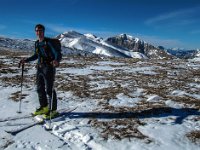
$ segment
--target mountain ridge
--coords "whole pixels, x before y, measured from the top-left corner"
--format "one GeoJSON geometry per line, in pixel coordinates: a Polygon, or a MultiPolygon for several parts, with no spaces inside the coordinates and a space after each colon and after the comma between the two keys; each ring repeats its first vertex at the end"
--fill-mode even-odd
{"type": "MultiPolygon", "coordinates": [[[[58,38],[61,42],[62,47],[64,55],[65,54],[71,54],[76,53],[85,55],[86,54],[92,54],[111,57],[131,58],[148,59],[171,59],[176,57],[181,58],[186,58],[196,57],[197,51],[192,52],[189,57],[188,57],[188,53],[177,51],[175,52],[168,49],[169,50],[163,49],[165,48],[161,46],[157,47],[142,40],[136,37],[134,37],[125,33],[124,33],[111,37],[106,38],[108,39],[104,39],[95,35],[90,33],[84,34],[72,30],[70,31],[64,32],[56,36],[55,38],[58,38]]],[[[21,50],[32,51],[34,48],[34,40],[24,39],[14,39],[2,37],[0,37],[0,47],[11,48],[9,49],[17,50],[21,50]]]]}

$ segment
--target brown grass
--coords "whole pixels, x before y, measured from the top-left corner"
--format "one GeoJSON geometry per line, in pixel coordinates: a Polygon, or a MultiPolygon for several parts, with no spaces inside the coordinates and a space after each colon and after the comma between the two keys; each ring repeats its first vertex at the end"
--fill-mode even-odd
{"type": "Polygon", "coordinates": [[[95,119],[90,122],[90,123],[93,127],[98,128],[99,128],[101,132],[101,136],[106,140],[110,139],[110,138],[114,139],[121,140],[125,138],[129,138],[127,139],[131,140],[131,138],[135,138],[145,140],[149,142],[151,142],[151,140],[146,136],[141,133],[137,128],[137,127],[145,124],[138,119],[114,119],[110,121],[99,121],[95,119]]]}
{"type": "MultiPolygon", "coordinates": [[[[94,73],[87,75],[76,75],[69,73],[61,74],[57,74],[55,87],[56,86],[58,91],[72,91],[73,95],[77,97],[77,101],[87,99],[94,100],[94,99],[98,101],[97,106],[99,108],[93,111],[102,112],[121,113],[122,117],[120,118],[112,118],[108,121],[95,119],[96,115],[90,120],[90,124],[101,132],[101,136],[106,140],[110,138],[121,140],[125,138],[131,139],[133,138],[142,139],[148,143],[153,141],[149,137],[141,133],[138,129],[139,126],[144,126],[145,124],[140,117],[145,117],[158,116],[161,114],[167,113],[172,114],[172,109],[165,105],[165,100],[171,100],[184,105],[185,108],[193,108],[200,109],[200,104],[199,99],[186,95],[178,96],[170,94],[174,90],[181,90],[191,94],[199,94],[199,88],[189,86],[190,83],[200,84],[200,80],[198,80],[200,73],[200,71],[181,66],[185,66],[184,61],[174,60],[164,60],[160,61],[156,60],[145,60],[143,61],[135,59],[109,58],[92,57],[72,56],[66,56],[66,63],[62,63],[59,69],[72,68],[79,68],[83,69],[89,66],[99,66],[98,62],[104,61],[124,63],[117,65],[109,65],[116,70],[92,70],[94,73]],[[119,107],[110,105],[110,100],[117,99],[117,94],[122,94],[129,98],[136,98],[132,95],[138,87],[145,91],[136,97],[142,100],[134,105],[134,107],[121,106],[119,107]],[[134,72],[128,72],[122,69],[125,67],[136,68],[145,67],[149,67],[154,65],[156,69],[152,70],[157,74],[146,74],[140,71],[134,72]],[[147,95],[158,95],[160,98],[159,102],[147,102],[147,95]],[[106,86],[107,87],[98,88],[99,83],[103,85],[102,81],[108,81],[112,83],[106,86]],[[135,115],[127,118],[123,117],[123,113],[126,113],[129,112],[135,115]],[[75,63],[67,63],[67,61],[72,59],[75,63]]],[[[21,77],[21,69],[11,69],[15,64],[15,67],[21,58],[20,55],[25,53],[19,53],[3,51],[1,54],[14,61],[13,64],[5,64],[2,58],[0,61],[0,75],[4,75],[0,79],[5,86],[15,86],[20,87],[21,77]],[[6,74],[10,74],[13,76],[6,76],[6,74]]],[[[34,86],[35,82],[35,75],[27,75],[26,72],[34,66],[31,64],[27,64],[25,70],[23,86],[30,87],[34,86]]],[[[187,134],[187,137],[193,141],[199,141],[200,134],[198,130],[187,134]]],[[[10,99],[16,101],[20,101],[20,91],[11,94],[10,99]]],[[[22,98],[24,99],[27,95],[23,94],[22,98]]]]}
{"type": "Polygon", "coordinates": [[[199,130],[197,131],[193,131],[185,135],[192,141],[192,142],[197,144],[200,145],[200,131],[199,130]]]}
{"type": "Polygon", "coordinates": [[[20,101],[21,99],[25,99],[25,97],[29,95],[26,94],[22,94],[21,96],[21,91],[17,91],[17,92],[12,93],[10,97],[10,99],[16,102],[20,101]]]}

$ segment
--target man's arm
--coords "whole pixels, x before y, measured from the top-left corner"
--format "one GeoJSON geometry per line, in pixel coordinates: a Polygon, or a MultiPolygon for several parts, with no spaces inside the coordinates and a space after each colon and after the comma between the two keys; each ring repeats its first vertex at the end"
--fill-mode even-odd
{"type": "Polygon", "coordinates": [[[24,61],[27,62],[33,61],[37,59],[38,58],[38,54],[34,53],[35,54],[30,57],[25,59],[24,61]]]}
{"type": "Polygon", "coordinates": [[[31,56],[27,58],[23,58],[20,60],[20,64],[22,64],[32,61],[36,60],[38,57],[38,55],[35,50],[35,53],[31,56]]]}

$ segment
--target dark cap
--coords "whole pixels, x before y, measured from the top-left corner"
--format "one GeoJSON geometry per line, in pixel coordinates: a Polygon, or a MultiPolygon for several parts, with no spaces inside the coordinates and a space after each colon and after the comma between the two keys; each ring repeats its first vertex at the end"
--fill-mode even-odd
{"type": "Polygon", "coordinates": [[[35,31],[36,29],[36,28],[41,29],[44,31],[45,31],[45,29],[44,25],[40,24],[37,24],[35,27],[35,31]]]}

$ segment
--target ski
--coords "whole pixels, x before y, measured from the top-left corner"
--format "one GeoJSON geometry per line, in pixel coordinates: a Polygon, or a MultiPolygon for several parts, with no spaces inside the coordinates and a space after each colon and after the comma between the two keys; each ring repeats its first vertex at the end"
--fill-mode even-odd
{"type": "Polygon", "coordinates": [[[26,114],[28,115],[20,116],[8,117],[9,118],[0,119],[0,122],[4,122],[9,121],[21,119],[31,118],[32,116],[32,114],[26,114]]]}
{"type": "MultiPolygon", "coordinates": [[[[15,135],[21,132],[22,131],[23,131],[36,125],[41,125],[39,124],[44,125],[42,124],[46,123],[46,121],[48,120],[44,119],[41,121],[37,121],[33,119],[34,122],[31,123],[24,126],[20,127],[16,129],[10,130],[8,130],[4,131],[14,136],[15,135]]],[[[74,107],[76,108],[68,109],[62,109],[58,110],[58,114],[59,112],[58,116],[50,120],[53,121],[51,122],[56,121],[60,118],[73,111],[78,107],[74,107]]]]}

